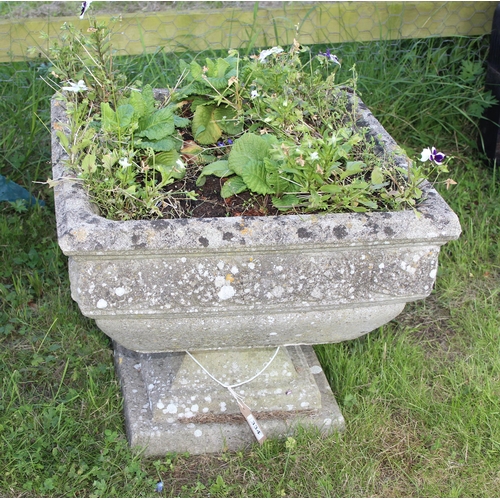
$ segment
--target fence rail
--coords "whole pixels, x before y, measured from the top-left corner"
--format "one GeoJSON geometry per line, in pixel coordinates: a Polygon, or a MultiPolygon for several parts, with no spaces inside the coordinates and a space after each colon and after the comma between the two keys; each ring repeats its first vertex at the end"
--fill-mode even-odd
{"type": "MultiPolygon", "coordinates": [[[[135,55],[158,50],[172,51],[239,48],[251,42],[258,47],[291,43],[296,36],[301,44],[334,43],[383,39],[422,38],[433,36],[474,36],[490,33],[493,16],[497,3],[489,1],[471,2],[301,2],[297,5],[280,2],[278,7],[261,7],[256,4],[254,9],[230,8],[121,14],[118,26],[119,36],[114,37],[114,47],[120,55],[135,55]]],[[[81,20],[76,16],[67,17],[8,20],[0,20],[0,62],[26,60],[28,46],[44,46],[50,42],[39,39],[40,30],[47,33],[50,39],[55,38],[64,22],[70,22],[85,29],[88,24],[87,19],[81,20]]],[[[109,19],[111,15],[101,15],[96,7],[96,19],[109,19]]]]}

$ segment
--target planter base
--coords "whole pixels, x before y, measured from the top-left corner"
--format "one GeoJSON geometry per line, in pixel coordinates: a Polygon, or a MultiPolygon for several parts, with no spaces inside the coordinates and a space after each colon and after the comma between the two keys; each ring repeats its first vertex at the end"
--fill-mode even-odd
{"type": "MultiPolygon", "coordinates": [[[[130,445],[143,448],[146,456],[164,455],[168,452],[188,452],[192,454],[214,453],[226,450],[239,450],[252,443],[255,439],[234,398],[227,389],[218,384],[186,353],[161,353],[147,354],[130,351],[115,343],[115,364],[122,388],[127,432],[130,445]]],[[[268,367],[255,379],[233,389],[251,409],[260,427],[267,437],[279,437],[291,434],[297,425],[314,426],[325,432],[344,429],[344,420],[312,347],[308,346],[281,347],[268,367]]],[[[207,371],[224,384],[233,385],[250,379],[261,371],[277,352],[274,348],[202,351],[190,353],[207,371]]]]}

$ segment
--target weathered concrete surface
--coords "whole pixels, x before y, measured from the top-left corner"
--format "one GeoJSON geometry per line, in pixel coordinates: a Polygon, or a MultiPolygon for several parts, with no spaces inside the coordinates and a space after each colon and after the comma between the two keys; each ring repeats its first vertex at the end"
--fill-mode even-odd
{"type": "MultiPolygon", "coordinates": [[[[216,383],[185,353],[145,354],[132,353],[115,343],[115,363],[124,395],[127,433],[131,446],[143,447],[147,456],[160,456],[168,452],[211,453],[227,450],[240,450],[256,441],[230,392],[216,383]]],[[[254,380],[234,389],[251,409],[261,428],[268,437],[281,437],[292,434],[297,425],[318,427],[323,433],[344,429],[344,420],[312,347],[298,347],[280,348],[277,356],[263,373],[254,380]]],[[[273,356],[275,348],[232,351],[193,352],[194,357],[214,376],[225,384],[234,384],[247,380],[260,371],[273,356]]]]}

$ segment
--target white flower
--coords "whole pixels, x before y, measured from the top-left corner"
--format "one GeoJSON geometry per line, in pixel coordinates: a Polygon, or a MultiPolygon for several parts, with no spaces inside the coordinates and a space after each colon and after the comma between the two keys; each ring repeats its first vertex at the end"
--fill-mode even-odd
{"type": "Polygon", "coordinates": [[[124,157],[118,161],[119,165],[123,168],[126,168],[132,165],[133,164],[129,162],[128,158],[124,157]]]}
{"type": "Polygon", "coordinates": [[[312,160],[317,160],[319,159],[319,155],[318,152],[314,151],[315,152],[311,153],[310,158],[312,160]]]}
{"type": "Polygon", "coordinates": [[[83,80],[79,80],[78,83],[71,82],[68,82],[70,86],[68,87],[62,87],[62,90],[77,93],[79,92],[88,90],[83,80]]]}
{"type": "Polygon", "coordinates": [[[253,99],[259,97],[260,95],[257,90],[252,90],[250,94],[250,98],[253,99]]]}
{"type": "Polygon", "coordinates": [[[281,47],[277,46],[278,47],[273,47],[270,49],[264,50],[260,53],[259,58],[258,58],[260,62],[264,62],[265,60],[269,55],[276,54],[283,52],[283,49],[281,47]]]}

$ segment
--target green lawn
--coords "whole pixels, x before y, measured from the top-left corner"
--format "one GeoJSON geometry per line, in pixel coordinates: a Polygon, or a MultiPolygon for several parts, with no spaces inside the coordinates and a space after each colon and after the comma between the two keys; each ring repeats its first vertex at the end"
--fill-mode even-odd
{"type": "MultiPolygon", "coordinates": [[[[0,496],[54,497],[79,496],[134,497],[154,496],[155,483],[161,478],[165,485],[164,496],[305,497],[395,497],[498,496],[500,489],[500,196],[497,169],[484,167],[476,143],[478,118],[490,99],[483,92],[484,63],[488,39],[483,37],[351,44],[335,48],[346,69],[356,62],[362,98],[396,140],[411,154],[433,145],[454,158],[450,175],[458,184],[447,190],[443,184],[436,186],[462,220],[462,238],[443,247],[435,292],[426,300],[410,305],[398,319],[358,340],[316,348],[347,423],[345,433],[323,437],[310,430],[299,431],[293,440],[270,440],[245,451],[207,456],[170,455],[147,460],[128,448],[124,431],[121,394],[114,374],[111,341],[89,320],[83,317],[70,296],[66,261],[57,245],[52,193],[45,182],[50,176],[49,98],[53,91],[39,77],[50,77],[50,69],[41,62],[0,65],[0,173],[25,186],[46,202],[46,207],[25,208],[22,203],[0,204],[0,496]]],[[[157,86],[168,84],[168,69],[177,64],[175,57],[163,54],[119,61],[127,73],[157,86]]]]}

